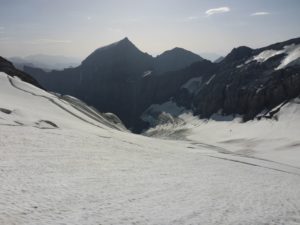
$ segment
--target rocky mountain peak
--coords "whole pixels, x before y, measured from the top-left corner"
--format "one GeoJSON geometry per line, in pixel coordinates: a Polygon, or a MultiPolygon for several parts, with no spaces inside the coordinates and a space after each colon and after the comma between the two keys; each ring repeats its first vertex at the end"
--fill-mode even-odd
{"type": "Polygon", "coordinates": [[[177,47],[176,47],[172,49],[164,52],[160,55],[159,55],[155,58],[156,64],[156,69],[158,73],[164,73],[164,72],[177,70],[181,68],[187,67],[193,63],[204,60],[203,59],[203,58],[196,54],[185,49],[177,47]]]}
{"type": "Polygon", "coordinates": [[[251,55],[253,51],[254,50],[246,46],[239,46],[241,47],[234,48],[222,61],[222,63],[228,63],[233,62],[239,60],[237,61],[243,60],[251,55]]]}
{"type": "Polygon", "coordinates": [[[140,51],[127,37],[119,41],[103,47],[97,49],[86,58],[82,63],[83,66],[89,66],[93,65],[98,67],[102,65],[111,65],[115,63],[120,62],[123,64],[126,62],[130,64],[134,62],[136,60],[138,60],[138,62],[144,61],[148,61],[153,60],[151,56],[141,51],[140,51]]]}

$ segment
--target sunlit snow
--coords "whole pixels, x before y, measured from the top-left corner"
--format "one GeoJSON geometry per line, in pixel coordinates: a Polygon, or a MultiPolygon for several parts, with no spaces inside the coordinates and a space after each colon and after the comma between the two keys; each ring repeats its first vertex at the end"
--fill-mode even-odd
{"type": "MultiPolygon", "coordinates": [[[[169,114],[177,112],[181,122],[174,121],[172,127],[177,133],[173,135],[167,135],[168,123],[152,129],[153,134],[159,130],[168,139],[154,138],[131,134],[119,124],[72,98],[63,99],[1,73],[0,80],[0,224],[7,225],[17,224],[21,225],[62,224],[72,225],[119,224],[173,224],[204,224],[208,225],[231,224],[256,225],[300,224],[300,173],[299,112],[299,100],[295,100],[281,110],[277,121],[270,120],[254,121],[244,124],[236,120],[227,121],[201,120],[180,109],[176,111],[174,103],[167,103],[162,107],[165,111],[170,110],[169,114]]],[[[156,110],[161,106],[157,105],[156,110]]]]}

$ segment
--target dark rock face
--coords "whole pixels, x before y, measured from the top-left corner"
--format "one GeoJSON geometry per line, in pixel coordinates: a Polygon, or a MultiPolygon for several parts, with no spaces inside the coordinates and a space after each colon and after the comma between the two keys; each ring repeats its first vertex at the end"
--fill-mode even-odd
{"type": "Polygon", "coordinates": [[[202,60],[202,61],[195,63],[184,69],[173,72],[169,72],[164,74],[160,76],[152,76],[144,77],[137,86],[138,86],[138,96],[136,104],[135,118],[134,131],[138,132],[145,127],[141,125],[140,115],[151,105],[154,104],[158,104],[162,103],[171,99],[175,99],[180,92],[181,86],[189,80],[196,77],[201,76],[207,78],[216,71],[216,65],[207,60],[202,60]]]}
{"type": "Polygon", "coordinates": [[[231,66],[233,63],[237,63],[241,62],[247,58],[250,57],[253,52],[254,51],[250,48],[245,46],[240,46],[242,47],[235,48],[221,61],[223,65],[231,66]]]}
{"type": "Polygon", "coordinates": [[[0,72],[4,72],[7,74],[11,76],[16,76],[20,78],[21,80],[29,83],[41,88],[41,87],[37,81],[32,77],[26,73],[15,68],[12,63],[0,56],[0,72]]]}
{"type": "Polygon", "coordinates": [[[253,50],[246,47],[240,47],[235,49],[223,60],[218,64],[218,68],[214,76],[211,81],[200,87],[196,93],[188,93],[181,90],[177,95],[176,99],[177,103],[193,109],[195,114],[208,119],[212,114],[221,110],[225,114],[240,114],[244,116],[244,120],[248,120],[253,119],[256,115],[264,110],[269,110],[285,101],[300,95],[300,66],[296,64],[288,66],[282,69],[277,68],[285,58],[287,53],[281,53],[275,54],[261,62],[254,60],[254,57],[266,50],[282,50],[286,46],[300,44],[300,38],[298,38],[264,48],[253,50]]]}
{"type": "Polygon", "coordinates": [[[244,46],[233,49],[220,63],[213,63],[190,54],[188,62],[182,57],[183,66],[191,60],[198,61],[175,71],[171,68],[177,68],[179,63],[178,58],[186,54],[186,50],[176,49],[165,53],[155,59],[149,55],[138,50],[128,39],[124,39],[114,44],[98,49],[83,61],[79,67],[46,73],[41,70],[26,67],[26,71],[33,75],[43,85],[49,90],[75,96],[103,112],[111,112],[119,116],[126,126],[137,133],[148,125],[139,119],[141,115],[151,104],[159,104],[170,100],[174,100],[177,104],[193,110],[194,114],[207,118],[220,110],[225,114],[242,114],[246,121],[253,118],[263,110],[269,110],[283,102],[300,95],[300,68],[298,63],[291,63],[285,67],[278,68],[289,52],[283,51],[286,46],[299,46],[300,38],[298,38],[259,49],[252,49],[244,46]],[[263,58],[257,57],[263,52],[263,58]]]}
{"type": "Polygon", "coordinates": [[[114,44],[98,49],[85,59],[79,67],[46,73],[41,70],[27,67],[26,71],[34,75],[36,79],[40,81],[48,90],[60,93],[74,96],[93,106],[103,112],[112,112],[118,115],[127,126],[133,123],[133,115],[135,111],[135,107],[136,99],[138,95],[137,90],[137,84],[145,71],[151,71],[153,68],[153,61],[151,56],[140,51],[126,38],[114,44]]]}
{"type": "Polygon", "coordinates": [[[112,112],[119,116],[126,126],[133,129],[138,120],[140,114],[155,101],[161,101],[167,99],[173,95],[177,87],[181,85],[182,80],[188,79],[194,75],[189,75],[183,78],[177,73],[173,74],[159,75],[163,71],[170,67],[183,68],[191,61],[203,60],[201,57],[182,49],[176,50],[171,50],[170,53],[161,58],[157,59],[139,50],[126,38],[116,43],[97,49],[83,61],[81,65],[76,68],[72,68],[61,71],[54,71],[47,73],[40,69],[25,67],[25,71],[31,74],[44,86],[49,90],[63,94],[73,95],[103,112],[112,112]],[[182,57],[182,63],[178,65],[178,57],[182,57]],[[164,60],[166,60],[166,66],[164,66],[164,60]],[[171,85],[167,84],[171,81],[171,85]]]}

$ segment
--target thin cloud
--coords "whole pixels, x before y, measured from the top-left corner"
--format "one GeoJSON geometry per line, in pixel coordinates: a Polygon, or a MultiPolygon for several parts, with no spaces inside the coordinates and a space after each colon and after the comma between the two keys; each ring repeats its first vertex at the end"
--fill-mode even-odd
{"type": "Polygon", "coordinates": [[[187,17],[178,19],[177,22],[191,22],[196,21],[200,19],[199,16],[189,16],[187,17]]]}
{"type": "Polygon", "coordinates": [[[270,13],[268,12],[254,12],[256,13],[252,13],[251,16],[261,16],[270,15],[270,13]]]}
{"type": "Polygon", "coordinates": [[[73,42],[70,40],[66,40],[50,39],[39,39],[35,40],[29,43],[34,44],[69,44],[73,42]]]}
{"type": "Polygon", "coordinates": [[[4,30],[5,28],[1,26],[0,25],[0,30],[4,30]]]}
{"type": "Polygon", "coordinates": [[[206,15],[209,16],[216,14],[225,13],[230,11],[230,8],[228,7],[220,7],[218,8],[214,8],[210,9],[205,12],[206,15]]]}
{"type": "Polygon", "coordinates": [[[87,20],[92,20],[92,18],[93,17],[89,16],[88,15],[87,20]]]}

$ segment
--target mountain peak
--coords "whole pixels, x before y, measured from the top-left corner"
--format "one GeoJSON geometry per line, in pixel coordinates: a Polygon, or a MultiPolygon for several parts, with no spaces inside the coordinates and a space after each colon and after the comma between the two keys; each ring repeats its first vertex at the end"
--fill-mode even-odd
{"type": "Polygon", "coordinates": [[[126,46],[130,46],[136,48],[136,46],[130,41],[128,37],[126,37],[117,42],[111,45],[116,45],[121,46],[119,45],[126,46]]]}
{"type": "Polygon", "coordinates": [[[126,37],[122,39],[121,38],[120,42],[131,42],[128,37],[126,37]]]}
{"type": "Polygon", "coordinates": [[[235,48],[221,61],[226,63],[231,62],[238,60],[242,60],[248,57],[252,54],[253,51],[254,50],[246,46],[241,46],[236,48],[235,48]]]}
{"type": "Polygon", "coordinates": [[[173,51],[188,51],[180,47],[176,47],[170,50],[173,51]]]}
{"type": "Polygon", "coordinates": [[[183,48],[177,47],[174,48],[170,50],[168,50],[164,52],[160,55],[157,56],[157,58],[168,57],[166,56],[170,57],[170,56],[174,57],[178,56],[189,57],[197,58],[199,62],[200,61],[203,60],[201,59],[203,58],[198,55],[190,51],[183,48]]]}
{"type": "Polygon", "coordinates": [[[130,46],[136,48],[136,46],[127,38],[129,37],[126,37],[118,41],[113,43],[99,48],[94,51],[91,55],[95,54],[96,53],[102,52],[104,50],[108,50],[112,49],[116,47],[125,46],[130,46]]]}
{"type": "Polygon", "coordinates": [[[91,63],[95,65],[104,60],[113,61],[113,58],[119,58],[121,57],[126,58],[129,56],[133,57],[133,56],[138,58],[138,56],[140,57],[145,56],[144,55],[148,58],[150,57],[149,55],[145,55],[146,54],[142,52],[127,38],[129,37],[125,37],[125,38],[113,43],[97,49],[86,58],[82,63],[83,64],[89,64],[91,63]]]}
{"type": "Polygon", "coordinates": [[[156,65],[157,63],[156,69],[158,73],[163,73],[168,71],[177,70],[181,68],[184,68],[190,65],[195,62],[201,61],[204,59],[203,58],[196,54],[192,52],[185,49],[178,47],[176,47],[172,49],[164,52],[156,57],[156,65]]]}

